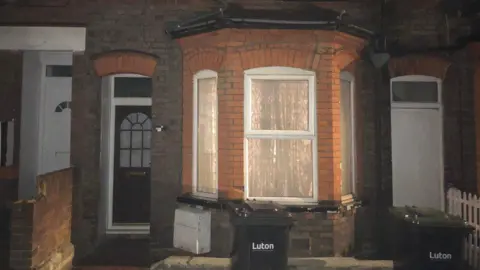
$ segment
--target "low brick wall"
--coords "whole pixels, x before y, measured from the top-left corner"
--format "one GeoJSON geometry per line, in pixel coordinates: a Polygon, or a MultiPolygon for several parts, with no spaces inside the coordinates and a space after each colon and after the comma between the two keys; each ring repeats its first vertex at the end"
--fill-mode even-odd
{"type": "Polygon", "coordinates": [[[354,245],[354,235],[355,225],[354,220],[355,210],[350,210],[342,213],[294,213],[293,217],[295,221],[290,233],[290,248],[289,256],[296,257],[318,257],[341,256],[346,256],[351,255],[354,245]]]}
{"type": "MultiPolygon", "coordinates": [[[[310,258],[304,259],[294,258],[290,258],[288,270],[369,270],[393,270],[393,263],[390,261],[362,261],[351,258],[310,258]]],[[[155,264],[151,268],[151,270],[183,270],[187,269],[204,270],[230,270],[230,260],[225,258],[189,257],[173,256],[155,264]]]]}
{"type": "MultiPolygon", "coordinates": [[[[355,208],[344,212],[320,213],[292,213],[294,224],[290,232],[290,241],[289,256],[294,257],[312,257],[351,256],[354,248],[355,230],[355,208]]],[[[211,252],[209,256],[224,258],[229,258],[233,242],[234,229],[230,222],[229,210],[211,209],[212,220],[211,221],[211,252]]]]}
{"type": "Polygon", "coordinates": [[[72,169],[66,169],[39,176],[37,179],[38,195],[35,200],[23,201],[18,201],[13,204],[11,220],[10,263],[11,269],[16,270],[32,269],[39,270],[53,270],[70,269],[73,256],[73,246],[70,241],[71,237],[72,197],[72,182],[73,174],[72,169]]]}

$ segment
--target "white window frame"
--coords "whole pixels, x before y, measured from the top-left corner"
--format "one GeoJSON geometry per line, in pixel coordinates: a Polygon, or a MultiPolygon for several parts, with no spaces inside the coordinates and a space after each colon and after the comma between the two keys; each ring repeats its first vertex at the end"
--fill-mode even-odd
{"type": "MultiPolygon", "coordinates": [[[[355,108],[356,110],[355,101],[355,78],[351,73],[343,70],[340,74],[340,79],[350,82],[350,98],[351,104],[350,108],[351,112],[351,136],[352,136],[351,140],[352,150],[351,148],[352,162],[351,166],[352,174],[352,192],[348,194],[342,194],[342,198],[345,198],[355,194],[356,192],[356,182],[357,174],[356,170],[357,162],[356,153],[357,153],[355,137],[356,139],[356,117],[355,108]]],[[[342,172],[343,174],[343,169],[342,172]]],[[[343,180],[342,183],[343,185],[343,180]]]]}
{"type": "Polygon", "coordinates": [[[420,75],[405,75],[407,76],[402,76],[391,78],[390,83],[390,102],[392,107],[401,108],[434,108],[441,109],[442,101],[442,80],[438,78],[430,76],[420,75]],[[436,103],[432,102],[399,102],[393,101],[393,82],[437,82],[437,95],[438,95],[436,103]]]}
{"type": "Polygon", "coordinates": [[[318,203],[318,161],[317,138],[316,96],[316,76],[315,72],[296,68],[286,67],[262,67],[246,70],[244,73],[244,187],[244,198],[249,200],[274,201],[281,203],[298,204],[318,203]],[[313,196],[310,198],[274,197],[256,197],[250,196],[248,184],[249,183],[248,174],[248,139],[256,139],[254,138],[263,139],[307,139],[312,141],[313,182],[313,196]],[[269,80],[299,80],[308,81],[309,87],[309,125],[307,131],[270,131],[252,130],[251,125],[251,100],[252,80],[256,79],[269,80]]]}
{"type": "MultiPolygon", "coordinates": [[[[203,79],[210,79],[215,78],[217,85],[217,97],[218,95],[218,75],[216,71],[210,70],[201,70],[194,75],[193,80],[193,133],[192,154],[193,158],[192,179],[192,195],[199,197],[210,199],[218,199],[219,172],[218,167],[218,135],[217,138],[217,147],[216,151],[217,155],[217,161],[215,181],[217,185],[215,193],[197,192],[198,182],[198,108],[198,96],[199,98],[198,80],[203,79]]],[[[218,100],[217,98],[217,136],[218,134],[218,100]]]]}

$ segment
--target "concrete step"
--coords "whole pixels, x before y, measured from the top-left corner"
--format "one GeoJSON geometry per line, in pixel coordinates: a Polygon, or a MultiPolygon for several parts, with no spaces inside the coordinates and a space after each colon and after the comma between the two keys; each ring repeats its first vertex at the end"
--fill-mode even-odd
{"type": "Polygon", "coordinates": [[[77,266],[73,267],[73,270],[146,270],[150,268],[139,267],[121,266],[77,266]]]}
{"type": "MultiPolygon", "coordinates": [[[[289,270],[393,270],[393,263],[390,261],[381,261],[359,260],[353,258],[334,257],[330,258],[289,258],[289,270]]],[[[230,260],[223,258],[193,257],[183,256],[172,256],[151,266],[151,270],[183,270],[187,269],[204,270],[229,270],[230,260]]]]}

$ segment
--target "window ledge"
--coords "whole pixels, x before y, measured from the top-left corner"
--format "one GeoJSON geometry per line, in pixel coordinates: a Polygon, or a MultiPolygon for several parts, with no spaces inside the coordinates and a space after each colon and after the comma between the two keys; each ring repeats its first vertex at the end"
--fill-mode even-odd
{"type": "MultiPolygon", "coordinates": [[[[347,202],[331,200],[325,200],[319,201],[314,204],[303,204],[305,205],[296,204],[294,205],[282,204],[285,208],[285,210],[291,213],[300,213],[304,212],[317,213],[323,212],[327,213],[335,213],[342,212],[345,210],[349,210],[353,208],[361,207],[361,202],[355,200],[353,195],[351,195],[352,200],[347,203],[347,202]]],[[[242,199],[229,199],[221,198],[217,199],[207,198],[201,198],[197,196],[193,196],[191,193],[187,193],[177,197],[177,202],[187,204],[194,206],[198,206],[209,209],[231,209],[232,205],[239,205],[246,202],[242,199]]]]}
{"type": "Polygon", "coordinates": [[[191,193],[186,193],[182,195],[177,197],[177,202],[180,203],[188,204],[194,206],[198,206],[209,209],[226,209],[231,202],[238,203],[242,202],[244,200],[231,200],[219,198],[218,199],[208,198],[202,198],[198,196],[196,196],[191,193]]]}

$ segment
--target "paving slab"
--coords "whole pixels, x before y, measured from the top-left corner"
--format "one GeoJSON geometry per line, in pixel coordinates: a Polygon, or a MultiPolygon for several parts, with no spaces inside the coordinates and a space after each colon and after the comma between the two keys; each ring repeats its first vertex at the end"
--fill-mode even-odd
{"type": "MultiPolygon", "coordinates": [[[[326,258],[289,258],[289,270],[393,270],[393,261],[387,261],[359,260],[353,258],[343,257],[330,257],[326,258]]],[[[180,270],[185,269],[208,270],[229,270],[230,266],[230,259],[226,258],[199,257],[183,256],[171,256],[162,261],[154,264],[150,269],[153,270],[180,270]]]]}

